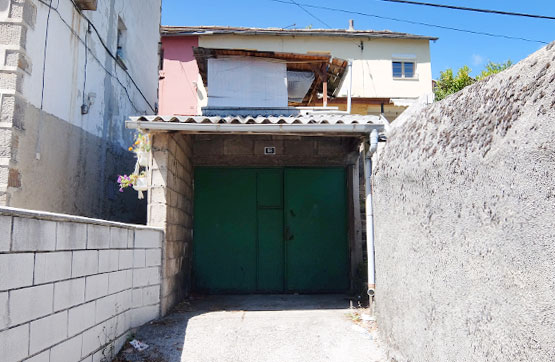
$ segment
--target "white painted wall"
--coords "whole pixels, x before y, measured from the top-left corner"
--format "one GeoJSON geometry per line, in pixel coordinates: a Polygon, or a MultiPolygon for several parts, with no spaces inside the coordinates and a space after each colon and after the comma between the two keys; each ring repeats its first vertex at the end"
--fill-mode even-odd
{"type": "MultiPolygon", "coordinates": [[[[315,52],[324,53],[331,53],[332,56],[344,59],[353,59],[353,97],[404,98],[415,98],[432,93],[432,79],[429,40],[389,39],[369,39],[362,40],[363,48],[360,39],[337,37],[297,36],[261,36],[207,35],[199,37],[199,46],[209,48],[230,48],[299,53],[315,52]],[[392,73],[392,61],[399,58],[399,55],[407,56],[416,61],[416,77],[412,79],[394,79],[392,73]]],[[[343,97],[347,94],[345,83],[338,94],[343,97]]]]}
{"type": "Polygon", "coordinates": [[[259,59],[232,57],[234,58],[208,59],[208,106],[219,107],[287,107],[287,101],[288,97],[286,64],[259,59]]]}
{"type": "MultiPolygon", "coordinates": [[[[104,49],[94,31],[87,35],[87,42],[92,51],[88,55],[85,99],[93,92],[96,96],[88,114],[82,116],[80,107],[83,102],[83,86],[85,74],[85,47],[62,21],[57,13],[52,11],[50,15],[47,53],[46,57],[44,97],[43,107],[44,111],[83,129],[92,134],[104,138],[109,137],[112,141],[125,146],[124,138],[124,122],[128,116],[154,112],[150,107],[121,67],[117,65],[104,49]],[[121,81],[123,87],[103,69],[107,69],[121,81]],[[130,101],[124,89],[129,92],[130,101]]],[[[115,54],[117,47],[117,31],[118,17],[121,17],[127,28],[125,51],[126,62],[130,74],[146,97],[147,101],[154,107],[157,101],[158,73],[158,48],[161,0],[100,0],[96,11],[83,11],[99,31],[108,48],[115,54]]],[[[33,1],[37,8],[36,24],[28,30],[26,45],[27,54],[32,64],[32,73],[24,76],[22,94],[35,107],[40,108],[41,104],[45,35],[48,7],[38,1],[33,1]]],[[[60,13],[62,17],[84,42],[86,34],[87,24],[75,10],[70,0],[52,0],[53,4],[60,13]]]]}

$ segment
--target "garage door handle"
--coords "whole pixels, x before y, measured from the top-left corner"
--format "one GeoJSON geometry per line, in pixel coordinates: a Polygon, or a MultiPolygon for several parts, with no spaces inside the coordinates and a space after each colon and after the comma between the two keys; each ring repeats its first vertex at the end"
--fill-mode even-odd
{"type": "Polygon", "coordinates": [[[294,235],[291,234],[289,227],[286,227],[286,240],[289,241],[294,239],[294,235]]]}

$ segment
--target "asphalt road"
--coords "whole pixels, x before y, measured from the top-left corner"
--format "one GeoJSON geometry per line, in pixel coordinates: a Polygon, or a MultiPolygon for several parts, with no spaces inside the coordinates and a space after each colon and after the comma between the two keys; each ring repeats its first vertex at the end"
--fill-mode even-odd
{"type": "Polygon", "coordinates": [[[120,356],[129,361],[176,361],[207,362],[211,361],[240,362],[258,362],[335,361],[339,362],[362,361],[386,361],[385,355],[376,340],[375,332],[369,332],[353,322],[349,309],[349,301],[345,297],[336,295],[253,295],[249,296],[214,296],[183,303],[172,313],[161,320],[145,325],[138,330],[135,337],[151,347],[141,353],[125,346],[120,356]]]}

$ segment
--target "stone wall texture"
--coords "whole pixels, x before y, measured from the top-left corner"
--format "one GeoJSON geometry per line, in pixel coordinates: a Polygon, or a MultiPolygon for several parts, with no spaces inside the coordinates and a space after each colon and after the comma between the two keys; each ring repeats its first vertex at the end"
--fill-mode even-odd
{"type": "Polygon", "coordinates": [[[160,316],[161,274],[163,232],[158,229],[55,214],[48,214],[0,207],[0,360],[8,362],[25,360],[42,361],[89,361],[111,360],[125,342],[130,330],[160,316]]]}
{"type": "Polygon", "coordinates": [[[399,361],[554,361],[555,354],[555,198],[555,43],[552,43],[509,69],[475,84],[441,101],[419,110],[409,110],[398,119],[378,160],[374,178],[377,288],[376,309],[381,332],[399,361]]]}
{"type": "Polygon", "coordinates": [[[162,314],[165,315],[173,306],[187,295],[190,289],[192,228],[193,173],[192,160],[192,143],[191,136],[174,133],[157,133],[152,135],[152,156],[150,188],[148,195],[148,225],[163,228],[166,236],[163,248],[162,269],[163,273],[162,290],[162,314]]]}

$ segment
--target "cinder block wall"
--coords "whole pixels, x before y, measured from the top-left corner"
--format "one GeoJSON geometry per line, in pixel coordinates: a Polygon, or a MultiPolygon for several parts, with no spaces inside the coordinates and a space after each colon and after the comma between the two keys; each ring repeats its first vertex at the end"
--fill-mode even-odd
{"type": "Polygon", "coordinates": [[[192,227],[193,170],[192,165],[192,145],[191,136],[183,135],[176,133],[157,133],[152,135],[152,144],[151,187],[148,197],[148,225],[163,228],[165,232],[165,241],[163,249],[162,268],[163,277],[162,286],[162,314],[165,314],[188,293],[190,286],[192,227]]]}
{"type": "Polygon", "coordinates": [[[376,306],[378,323],[385,340],[402,354],[398,361],[555,361],[555,122],[555,42],[500,74],[490,77],[420,111],[410,109],[396,121],[398,127],[390,134],[375,171],[374,185],[377,286],[376,306]]]}
{"type": "Polygon", "coordinates": [[[130,330],[160,316],[161,264],[163,232],[157,229],[84,218],[6,208],[0,208],[0,359],[5,362],[22,360],[32,356],[34,360],[54,362],[64,360],[73,361],[110,359],[123,345],[130,330]]]}

